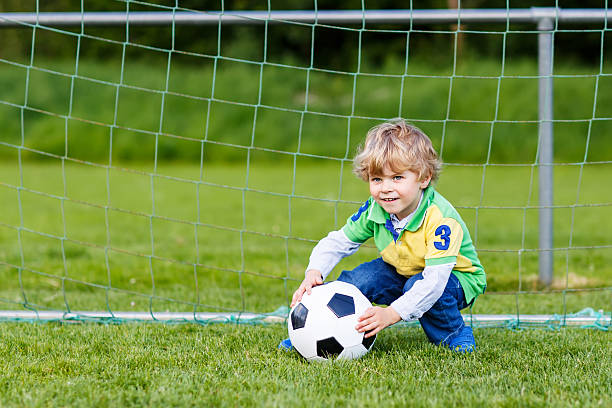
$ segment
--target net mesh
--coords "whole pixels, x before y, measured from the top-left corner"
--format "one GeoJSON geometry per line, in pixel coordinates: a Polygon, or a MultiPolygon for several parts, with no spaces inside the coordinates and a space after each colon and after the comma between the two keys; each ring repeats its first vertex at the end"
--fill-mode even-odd
{"type": "MultiPolygon", "coordinates": [[[[488,290],[466,314],[467,321],[480,314],[508,316],[481,326],[530,327],[522,314],[547,314],[537,325],[558,328],[570,317],[591,316],[596,327],[609,327],[612,268],[612,248],[608,232],[612,215],[612,196],[606,187],[612,168],[605,135],[612,127],[611,80],[606,63],[608,27],[605,21],[576,29],[553,22],[555,107],[554,216],[554,278],[550,288],[538,284],[538,194],[539,144],[537,47],[539,31],[530,25],[479,25],[426,26],[409,23],[399,26],[366,23],[340,24],[300,23],[266,17],[251,27],[224,23],[224,3],[214,12],[197,11],[173,4],[118,1],[112,7],[126,15],[142,11],[196,12],[220,16],[217,24],[196,28],[170,24],[149,29],[125,23],[121,28],[63,27],[21,22],[5,38],[20,38],[20,46],[0,57],[0,156],[0,198],[0,309],[34,311],[34,316],[9,319],[37,319],[45,311],[58,311],[60,320],[130,321],[143,311],[143,320],[184,321],[172,313],[185,312],[196,321],[266,321],[269,316],[285,317],[292,293],[301,280],[312,246],[329,231],[340,227],[368,196],[367,187],[351,174],[351,158],[368,129],[381,121],[400,116],[422,128],[430,136],[446,165],[437,189],[456,206],[468,226],[488,276],[488,290]],[[575,63],[563,56],[578,34],[580,43],[596,48],[597,61],[575,63]],[[487,57],[470,50],[471,43],[495,49],[487,57]],[[526,45],[535,51],[513,54],[526,45]],[[55,46],[62,50],[60,58],[51,55],[55,46]]],[[[348,269],[377,256],[374,245],[365,245],[357,254],[342,261],[336,270],[348,269]]],[[[92,10],[80,2],[80,16],[92,10]]]]}

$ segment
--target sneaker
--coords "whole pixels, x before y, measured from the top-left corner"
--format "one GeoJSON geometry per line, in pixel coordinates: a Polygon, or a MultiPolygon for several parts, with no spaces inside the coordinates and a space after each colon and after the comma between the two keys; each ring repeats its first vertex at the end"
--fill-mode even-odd
{"type": "Polygon", "coordinates": [[[280,349],[284,351],[289,351],[294,349],[291,342],[289,338],[286,339],[281,341],[278,346],[278,349],[280,349]]]}
{"type": "Polygon", "coordinates": [[[453,351],[459,353],[469,354],[475,351],[475,345],[471,344],[461,344],[451,347],[450,345],[449,348],[453,351]]]}
{"type": "Polygon", "coordinates": [[[464,326],[460,334],[451,341],[448,345],[449,348],[454,351],[460,353],[471,353],[475,351],[475,340],[473,336],[473,329],[469,326],[464,326]]]}

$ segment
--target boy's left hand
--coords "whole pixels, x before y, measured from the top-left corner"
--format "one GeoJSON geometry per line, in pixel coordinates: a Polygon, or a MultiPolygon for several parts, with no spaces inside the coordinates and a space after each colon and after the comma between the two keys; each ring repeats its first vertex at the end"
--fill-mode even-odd
{"type": "Polygon", "coordinates": [[[359,317],[356,329],[359,332],[367,332],[364,337],[368,338],[376,334],[383,329],[401,320],[400,315],[391,307],[382,308],[382,307],[375,306],[367,309],[362,316],[359,317]]]}

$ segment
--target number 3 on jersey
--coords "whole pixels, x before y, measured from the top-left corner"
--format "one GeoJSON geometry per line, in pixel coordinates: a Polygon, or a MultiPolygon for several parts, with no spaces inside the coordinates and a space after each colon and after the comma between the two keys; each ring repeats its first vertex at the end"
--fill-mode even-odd
{"type": "Polygon", "coordinates": [[[440,236],[441,241],[434,241],[434,247],[439,250],[446,250],[449,248],[451,231],[450,227],[446,225],[440,225],[435,231],[435,236],[440,236]]]}

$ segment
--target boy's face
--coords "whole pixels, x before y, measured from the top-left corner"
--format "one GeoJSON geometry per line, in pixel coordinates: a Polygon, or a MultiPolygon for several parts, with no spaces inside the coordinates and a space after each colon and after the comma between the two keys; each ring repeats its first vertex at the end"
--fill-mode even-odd
{"type": "Polygon", "coordinates": [[[431,177],[425,179],[419,182],[417,174],[409,170],[399,173],[395,172],[389,168],[385,167],[382,174],[370,175],[369,180],[370,193],[377,203],[382,206],[385,211],[398,217],[398,219],[403,219],[415,210],[419,202],[421,190],[427,187],[431,177]]]}

